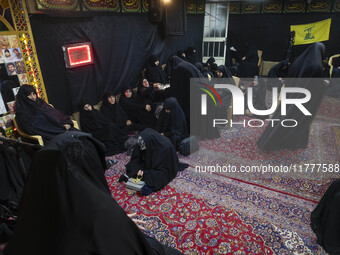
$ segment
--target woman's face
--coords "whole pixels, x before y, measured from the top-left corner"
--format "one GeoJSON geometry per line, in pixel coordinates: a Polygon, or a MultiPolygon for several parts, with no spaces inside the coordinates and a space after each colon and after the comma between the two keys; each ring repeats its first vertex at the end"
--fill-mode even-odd
{"type": "Polygon", "coordinates": [[[218,78],[222,78],[223,74],[223,72],[219,71],[216,72],[216,73],[218,77],[218,78]]]}
{"type": "Polygon", "coordinates": [[[132,94],[132,91],[129,89],[124,92],[124,93],[126,97],[127,98],[131,98],[132,94]]]}
{"type": "Polygon", "coordinates": [[[37,96],[35,92],[31,92],[28,96],[28,98],[34,101],[36,101],[37,97],[37,96]]]}
{"type": "Polygon", "coordinates": [[[258,86],[258,78],[256,76],[253,81],[253,85],[256,86],[258,86]]]}
{"type": "Polygon", "coordinates": [[[85,104],[84,106],[84,110],[88,111],[92,111],[92,106],[89,104],[85,104]]]}
{"type": "Polygon", "coordinates": [[[171,110],[169,109],[165,109],[165,111],[168,115],[169,114],[171,110]]]}
{"type": "Polygon", "coordinates": [[[159,64],[159,60],[155,61],[155,66],[158,66],[159,64]]]}
{"type": "Polygon", "coordinates": [[[149,83],[147,79],[143,79],[143,86],[147,88],[148,86],[149,88],[149,83]]]}
{"type": "Polygon", "coordinates": [[[111,104],[115,104],[115,97],[112,95],[108,97],[108,102],[111,104]]]}

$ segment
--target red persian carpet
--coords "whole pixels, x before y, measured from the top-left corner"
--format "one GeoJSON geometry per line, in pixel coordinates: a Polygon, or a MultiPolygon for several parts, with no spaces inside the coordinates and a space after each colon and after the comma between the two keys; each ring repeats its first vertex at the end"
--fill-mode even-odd
{"type": "Polygon", "coordinates": [[[312,254],[316,254],[321,250],[316,244],[315,237],[309,226],[309,218],[315,204],[304,200],[219,176],[206,174],[198,174],[191,168],[179,173],[175,179],[165,188],[146,197],[142,197],[134,192],[126,190],[124,185],[117,182],[119,175],[124,173],[124,166],[130,158],[124,154],[117,156],[119,163],[106,172],[106,177],[113,196],[120,205],[128,212],[137,212],[139,218],[147,221],[147,234],[156,238],[161,242],[179,250],[185,254],[312,254]]]}
{"type": "Polygon", "coordinates": [[[137,212],[139,218],[147,221],[147,234],[156,238],[161,242],[179,250],[185,254],[287,254],[326,254],[316,243],[316,238],[310,227],[310,214],[331,182],[339,176],[339,172],[318,172],[264,173],[251,174],[241,173],[218,173],[210,174],[197,171],[198,167],[213,165],[251,166],[255,165],[326,164],[339,164],[340,129],[335,126],[340,124],[339,100],[325,97],[318,114],[313,123],[308,148],[299,150],[264,153],[257,148],[256,143],[264,128],[253,129],[241,127],[235,127],[229,130],[220,129],[222,138],[200,142],[200,150],[187,157],[180,156],[180,161],[188,163],[190,167],[181,173],[165,188],[146,197],[141,196],[125,189],[124,185],[117,182],[119,175],[125,172],[125,164],[130,160],[126,154],[121,154],[116,157],[120,162],[106,172],[106,177],[113,196],[127,212],[137,212]]]}

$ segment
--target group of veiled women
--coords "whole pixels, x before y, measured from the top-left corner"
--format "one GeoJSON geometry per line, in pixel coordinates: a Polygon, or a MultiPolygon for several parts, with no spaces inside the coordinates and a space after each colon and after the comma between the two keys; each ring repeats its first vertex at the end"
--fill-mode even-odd
{"type": "MultiPolygon", "coordinates": [[[[118,205],[112,197],[104,176],[105,164],[105,154],[121,152],[128,131],[141,130],[130,161],[126,166],[128,177],[135,177],[142,170],[144,179],[150,192],[156,191],[168,184],[185,165],[179,163],[176,151],[178,144],[188,133],[186,125],[191,118],[195,121],[199,114],[189,108],[201,108],[193,101],[188,99],[190,78],[203,78],[204,74],[193,64],[176,56],[170,58],[168,68],[171,86],[169,90],[162,110],[158,112],[158,123],[155,117],[161,99],[164,95],[162,91],[154,90],[154,84],[163,83],[162,75],[153,76],[160,80],[151,81],[153,90],[146,81],[142,79],[139,94],[135,96],[130,88],[124,90],[118,103],[114,93],[106,93],[100,111],[94,109],[92,105],[83,101],[81,111],[82,116],[81,127],[93,136],[75,130],[72,122],[68,117],[38,98],[33,87],[22,85],[17,96],[17,122],[26,133],[42,135],[46,144],[45,148],[36,153],[26,183],[14,234],[4,254],[116,254],[172,254],[169,248],[146,236],[139,230],[133,215],[127,215],[118,205]]],[[[286,118],[297,118],[299,123],[298,128],[292,128],[290,134],[278,125],[268,126],[257,143],[262,150],[305,147],[308,142],[309,127],[320,104],[324,90],[321,86],[308,86],[312,83],[287,84],[287,86],[309,87],[312,95],[310,102],[306,106],[313,116],[303,116],[293,105],[288,109],[286,118]]],[[[338,201],[339,189],[336,185],[312,215],[313,229],[317,233],[319,242],[328,245],[330,251],[338,248],[336,229],[325,227],[328,223],[335,226],[329,219],[336,216],[339,210],[329,206],[338,201]]],[[[290,67],[288,73],[289,77],[319,77],[324,46],[317,42],[306,50],[290,67]]],[[[207,116],[199,119],[196,125],[190,131],[196,132],[203,138],[214,138],[220,136],[217,129],[208,130],[205,123],[212,118],[207,116]]],[[[231,79],[227,68],[219,67],[216,76],[231,79]]],[[[227,104],[231,96],[222,91],[217,92],[227,104]]],[[[21,180],[16,189],[7,194],[22,193],[21,180]]],[[[260,91],[259,81],[255,81],[251,86],[260,91]]],[[[280,120],[283,116],[277,110],[273,117],[280,120]]],[[[9,238],[10,233],[0,225],[0,229],[9,238]]],[[[296,98],[296,94],[292,93],[291,98],[296,98]]],[[[7,169],[12,163],[6,162],[7,169]]],[[[145,75],[153,74],[150,70],[145,75]]]]}

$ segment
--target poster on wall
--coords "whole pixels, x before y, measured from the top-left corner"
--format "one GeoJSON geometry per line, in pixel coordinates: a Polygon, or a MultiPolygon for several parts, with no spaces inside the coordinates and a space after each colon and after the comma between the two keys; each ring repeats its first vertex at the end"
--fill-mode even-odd
{"type": "Polygon", "coordinates": [[[8,38],[9,44],[11,49],[12,48],[20,48],[20,46],[17,35],[9,35],[8,38]]]}
{"type": "Polygon", "coordinates": [[[6,63],[12,62],[16,59],[15,58],[13,54],[12,49],[2,49],[3,56],[5,64],[6,63]]]}
{"type": "Polygon", "coordinates": [[[12,102],[8,102],[7,105],[10,113],[13,114],[15,113],[16,109],[16,101],[10,101],[12,102]]]}
{"type": "Polygon", "coordinates": [[[26,73],[26,71],[25,66],[23,61],[17,61],[15,62],[17,73],[17,74],[21,74],[26,73]]]}
{"type": "Polygon", "coordinates": [[[15,63],[11,62],[10,63],[6,63],[5,65],[7,72],[8,75],[10,76],[17,75],[17,72],[15,63]]]}
{"type": "Polygon", "coordinates": [[[0,121],[1,119],[1,121],[4,125],[3,129],[4,128],[9,128],[14,127],[13,116],[13,114],[11,114],[1,117],[0,121]]]}
{"type": "Polygon", "coordinates": [[[18,74],[18,77],[20,85],[29,84],[28,78],[26,73],[22,73],[24,74],[18,74]]]}

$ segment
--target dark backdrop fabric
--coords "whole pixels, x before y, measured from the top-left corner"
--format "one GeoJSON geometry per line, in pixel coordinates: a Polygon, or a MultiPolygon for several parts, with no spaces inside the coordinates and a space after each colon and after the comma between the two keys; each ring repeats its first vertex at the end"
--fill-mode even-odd
{"type": "MultiPolygon", "coordinates": [[[[259,50],[263,51],[262,59],[269,61],[280,61],[285,57],[290,31],[290,25],[306,24],[320,21],[325,19],[332,18],[332,20],[329,41],[322,42],[325,44],[326,48],[325,56],[331,56],[339,53],[340,29],[339,30],[340,19],[340,15],[332,13],[306,13],[302,14],[270,14],[248,15],[230,15],[228,33],[231,43],[231,45],[235,47],[240,46],[241,49],[246,40],[254,42],[259,50]]],[[[294,46],[295,57],[299,55],[310,46],[310,44],[294,46]]]]}
{"type": "Polygon", "coordinates": [[[75,112],[81,99],[85,98],[90,104],[96,104],[102,99],[104,92],[109,91],[119,94],[124,86],[129,85],[135,86],[148,57],[156,54],[160,56],[161,64],[166,63],[167,58],[181,49],[185,49],[189,46],[195,47],[200,58],[203,33],[203,25],[204,15],[187,15],[187,31],[185,36],[171,37],[164,35],[163,26],[150,23],[146,14],[113,14],[107,15],[82,18],[51,17],[44,15],[33,15],[30,19],[37,51],[49,102],[56,108],[68,114],[75,112]],[[62,46],[72,43],[88,42],[92,42],[95,64],[71,69],[66,69],[62,50],[62,46]]]}

